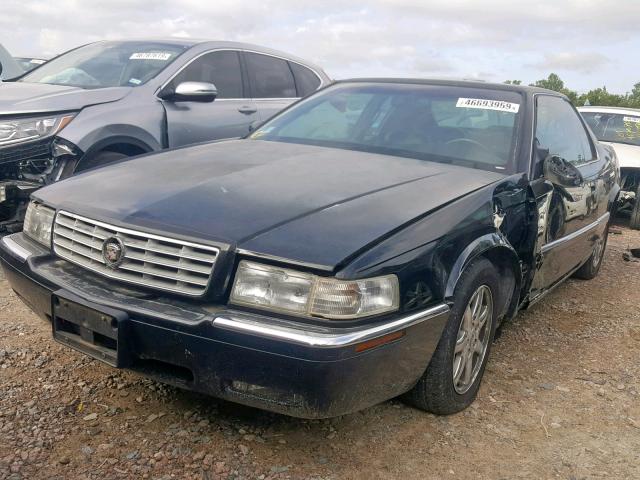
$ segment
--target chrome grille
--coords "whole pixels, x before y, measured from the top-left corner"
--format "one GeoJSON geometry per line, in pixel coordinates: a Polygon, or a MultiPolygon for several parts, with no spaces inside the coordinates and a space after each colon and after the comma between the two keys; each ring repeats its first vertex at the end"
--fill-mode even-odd
{"type": "Polygon", "coordinates": [[[61,258],[110,278],[134,284],[188,295],[199,296],[205,293],[219,252],[217,248],[158,236],[114,226],[88,219],[68,212],[61,211],[56,215],[53,234],[54,252],[61,258]],[[102,250],[104,241],[112,237],[118,237],[125,246],[123,261],[115,268],[108,266],[103,257],[102,250]]]}

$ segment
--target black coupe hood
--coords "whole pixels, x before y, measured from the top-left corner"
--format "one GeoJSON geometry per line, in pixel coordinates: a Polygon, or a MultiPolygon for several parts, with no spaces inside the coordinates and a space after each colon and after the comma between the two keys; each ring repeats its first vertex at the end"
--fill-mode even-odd
{"type": "Polygon", "coordinates": [[[50,205],[94,219],[205,240],[222,242],[254,252],[330,267],[389,232],[418,216],[503,177],[499,174],[438,163],[367,153],[311,146],[251,140],[238,140],[202,145],[154,154],[85,173],[38,191],[37,196],[50,205]]]}
{"type": "Polygon", "coordinates": [[[16,82],[5,82],[0,85],[0,116],[7,115],[70,111],[79,110],[87,106],[117,101],[123,98],[131,91],[131,87],[116,87],[97,89],[85,89],[74,87],[38,83],[16,82]]]}

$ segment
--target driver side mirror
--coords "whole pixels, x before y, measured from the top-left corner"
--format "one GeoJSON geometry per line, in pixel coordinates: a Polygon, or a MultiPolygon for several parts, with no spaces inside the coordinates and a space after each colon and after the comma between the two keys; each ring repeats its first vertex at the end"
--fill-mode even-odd
{"type": "Polygon", "coordinates": [[[160,98],[167,100],[176,102],[181,101],[206,102],[213,102],[217,96],[218,92],[214,84],[205,82],[192,82],[188,81],[179,83],[175,89],[169,89],[166,91],[161,93],[160,98]]]}
{"type": "Polygon", "coordinates": [[[575,187],[581,185],[584,181],[582,175],[576,166],[562,157],[551,154],[545,158],[543,166],[544,170],[544,178],[554,184],[565,187],[575,187]]]}

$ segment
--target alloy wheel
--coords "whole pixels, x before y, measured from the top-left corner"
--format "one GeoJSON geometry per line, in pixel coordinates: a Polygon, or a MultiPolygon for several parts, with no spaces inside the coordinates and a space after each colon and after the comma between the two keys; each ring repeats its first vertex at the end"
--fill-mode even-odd
{"type": "Polygon", "coordinates": [[[465,394],[474,383],[482,366],[488,348],[491,335],[493,318],[493,302],[491,289],[486,285],[482,285],[475,290],[468,303],[459,327],[454,351],[453,366],[453,382],[455,390],[458,394],[465,394]]]}

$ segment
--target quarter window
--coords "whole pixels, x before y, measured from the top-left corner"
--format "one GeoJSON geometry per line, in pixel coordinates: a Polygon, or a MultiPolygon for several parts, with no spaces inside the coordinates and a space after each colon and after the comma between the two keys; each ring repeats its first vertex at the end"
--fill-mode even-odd
{"type": "Polygon", "coordinates": [[[206,54],[195,60],[176,76],[172,82],[173,89],[180,83],[187,81],[191,81],[213,83],[216,87],[218,91],[218,98],[242,98],[242,80],[239,56],[236,51],[219,51],[206,54]]]}
{"type": "Polygon", "coordinates": [[[297,93],[299,97],[305,97],[317,90],[320,84],[320,80],[316,74],[308,68],[293,62],[289,62],[292,71],[294,76],[297,89],[297,93]]]}
{"type": "Polygon", "coordinates": [[[292,98],[296,97],[296,88],[292,72],[287,61],[269,56],[246,52],[245,56],[254,99],[255,98],[292,98]]]}
{"type": "Polygon", "coordinates": [[[537,98],[536,130],[536,138],[539,144],[539,148],[548,150],[550,154],[557,155],[576,165],[582,164],[593,160],[594,155],[590,141],[584,126],[576,112],[567,101],[557,97],[544,95],[537,98]]]}

